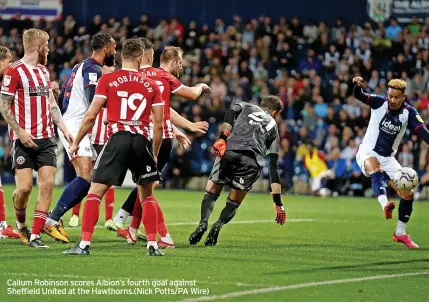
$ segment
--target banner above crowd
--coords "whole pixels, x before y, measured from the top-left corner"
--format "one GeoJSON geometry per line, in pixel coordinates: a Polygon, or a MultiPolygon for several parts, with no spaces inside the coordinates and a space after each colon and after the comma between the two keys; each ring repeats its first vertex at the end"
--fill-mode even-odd
{"type": "Polygon", "coordinates": [[[0,18],[5,19],[11,19],[15,18],[19,14],[23,18],[29,18],[33,20],[43,19],[48,20],[55,20],[61,18],[63,5],[61,0],[0,0],[0,18]]]}
{"type": "Polygon", "coordinates": [[[369,17],[375,22],[388,20],[391,17],[396,17],[399,22],[409,22],[414,15],[420,19],[429,16],[429,0],[367,0],[367,9],[369,17]]]}

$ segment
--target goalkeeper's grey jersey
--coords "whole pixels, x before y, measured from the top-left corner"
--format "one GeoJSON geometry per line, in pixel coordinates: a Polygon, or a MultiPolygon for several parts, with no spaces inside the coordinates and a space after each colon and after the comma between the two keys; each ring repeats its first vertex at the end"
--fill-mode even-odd
{"type": "Polygon", "coordinates": [[[235,120],[234,126],[228,141],[227,150],[236,151],[249,151],[253,152],[259,165],[263,166],[263,160],[269,153],[278,153],[279,149],[279,134],[277,124],[273,117],[258,106],[249,104],[244,102],[240,102],[233,106],[236,108],[241,106],[241,112],[235,120]]]}

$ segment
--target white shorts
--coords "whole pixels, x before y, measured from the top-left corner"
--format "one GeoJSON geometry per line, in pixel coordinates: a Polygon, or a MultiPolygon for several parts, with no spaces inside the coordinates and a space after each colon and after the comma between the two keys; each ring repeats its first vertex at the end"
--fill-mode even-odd
{"type": "Polygon", "coordinates": [[[364,166],[366,160],[371,157],[375,157],[379,161],[382,171],[386,172],[387,175],[392,179],[394,178],[394,174],[402,167],[398,162],[393,156],[385,157],[379,155],[374,151],[370,148],[360,145],[356,158],[357,163],[363,173],[366,177],[370,177],[370,174],[367,173],[365,169],[365,164],[364,166]]]}
{"type": "MultiPolygon", "coordinates": [[[[94,162],[97,158],[97,154],[90,141],[90,139],[89,135],[86,135],[82,140],[80,143],[78,152],[78,156],[81,157],[91,157],[94,162]]],[[[77,135],[79,130],[80,124],[80,122],[64,121],[65,124],[71,135],[75,138],[77,135]]],[[[61,141],[66,151],[69,158],[70,159],[71,159],[71,155],[69,153],[69,144],[67,140],[65,138],[63,133],[59,128],[58,130],[58,134],[61,141]]]]}

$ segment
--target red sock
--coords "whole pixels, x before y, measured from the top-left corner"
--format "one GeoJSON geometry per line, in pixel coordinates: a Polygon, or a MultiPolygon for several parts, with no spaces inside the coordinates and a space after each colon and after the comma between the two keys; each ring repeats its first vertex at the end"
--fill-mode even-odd
{"type": "Polygon", "coordinates": [[[16,216],[16,220],[18,223],[22,223],[22,224],[26,223],[26,208],[19,209],[14,206],[16,216]]]}
{"type": "Polygon", "coordinates": [[[139,229],[141,220],[142,220],[142,206],[140,200],[139,195],[137,195],[133,211],[132,216],[132,221],[130,227],[134,228],[135,229],[139,229]]]}
{"type": "Polygon", "coordinates": [[[37,210],[35,210],[34,217],[34,219],[32,227],[32,234],[39,236],[40,236],[45,224],[45,222],[48,216],[48,212],[37,210]]]}
{"type": "Polygon", "coordinates": [[[94,230],[99,218],[99,211],[101,199],[100,195],[92,194],[88,194],[84,207],[82,223],[82,241],[91,241],[94,230]]]}
{"type": "Polygon", "coordinates": [[[80,201],[78,204],[73,207],[72,211],[72,215],[79,216],[80,213],[81,203],[80,201]]]}
{"type": "Polygon", "coordinates": [[[4,188],[0,187],[0,221],[6,221],[5,212],[5,207],[4,194],[3,189],[4,188]]]}
{"type": "Polygon", "coordinates": [[[149,241],[156,241],[157,233],[157,226],[158,216],[157,211],[156,202],[154,199],[154,197],[150,196],[143,200],[141,204],[142,204],[142,222],[144,225],[146,233],[147,239],[149,241]]]}
{"type": "Polygon", "coordinates": [[[156,204],[158,217],[157,224],[158,222],[157,228],[158,226],[158,231],[162,238],[166,236],[168,232],[167,227],[165,223],[163,212],[158,202],[155,198],[156,204]]]}
{"type": "Polygon", "coordinates": [[[104,197],[105,201],[105,221],[112,219],[114,207],[114,200],[115,198],[114,193],[114,188],[112,185],[107,191],[104,197]]]}

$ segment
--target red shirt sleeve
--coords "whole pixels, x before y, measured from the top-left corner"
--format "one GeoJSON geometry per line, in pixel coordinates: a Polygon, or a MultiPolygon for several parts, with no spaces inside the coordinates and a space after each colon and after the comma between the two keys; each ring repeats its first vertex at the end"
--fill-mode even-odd
{"type": "Polygon", "coordinates": [[[108,93],[108,86],[109,88],[108,82],[108,78],[107,80],[108,75],[102,75],[99,80],[96,88],[94,97],[97,97],[107,99],[108,93]]]}
{"type": "Polygon", "coordinates": [[[174,93],[180,89],[183,85],[177,78],[169,73],[165,73],[168,75],[167,78],[169,82],[170,86],[170,89],[172,93],[174,93]]]}
{"type": "Polygon", "coordinates": [[[16,93],[18,89],[21,79],[18,72],[14,69],[10,67],[8,68],[7,68],[3,77],[3,78],[1,86],[1,93],[6,95],[15,96],[16,93]]]}

